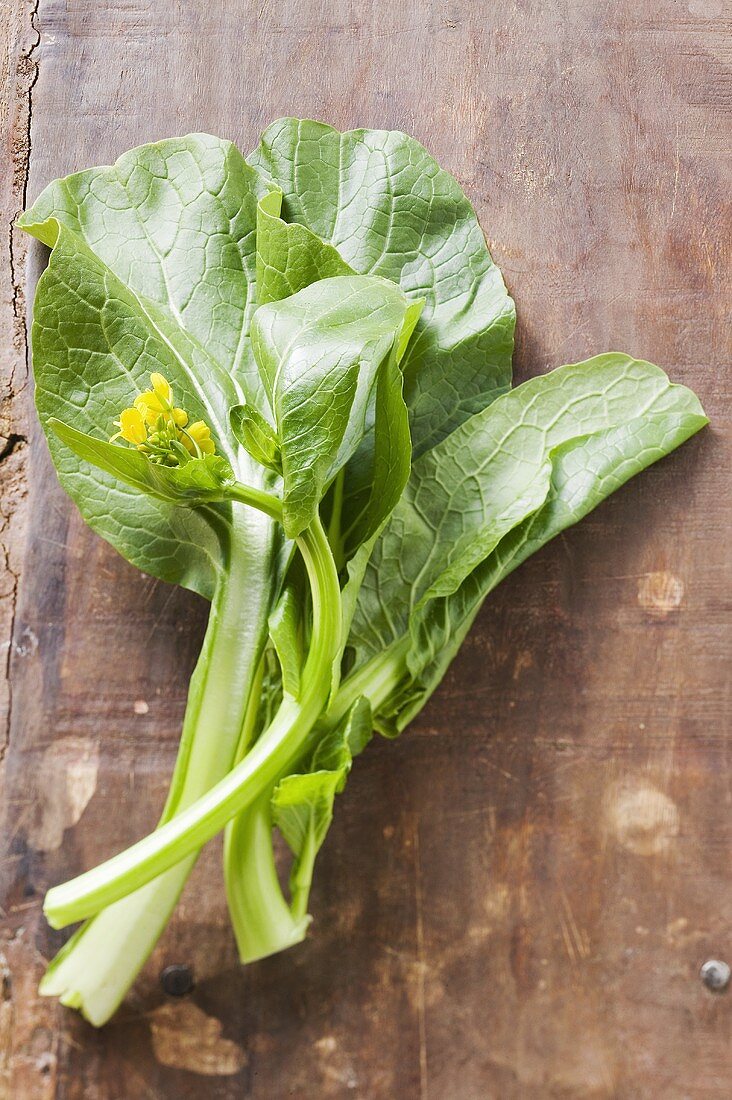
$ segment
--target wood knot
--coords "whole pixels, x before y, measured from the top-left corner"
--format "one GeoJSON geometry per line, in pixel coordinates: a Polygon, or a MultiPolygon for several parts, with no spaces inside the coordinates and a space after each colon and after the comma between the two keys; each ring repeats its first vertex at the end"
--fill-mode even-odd
{"type": "Polygon", "coordinates": [[[651,619],[664,620],[681,606],[684,594],[684,586],[681,580],[666,570],[644,574],[638,582],[638,602],[651,619]]]}
{"type": "Polygon", "coordinates": [[[679,832],[680,822],[678,809],[673,801],[661,791],[646,782],[625,777],[613,784],[606,795],[606,819],[608,830],[621,846],[634,854],[647,857],[665,852],[679,832]]]}

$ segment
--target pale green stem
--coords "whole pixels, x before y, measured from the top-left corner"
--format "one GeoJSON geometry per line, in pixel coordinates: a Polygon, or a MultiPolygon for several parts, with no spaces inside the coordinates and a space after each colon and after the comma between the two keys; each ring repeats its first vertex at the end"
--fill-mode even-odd
{"type": "Polygon", "coordinates": [[[272,722],[241,763],[198,800],[149,836],[95,869],[49,891],[44,908],[51,926],[60,927],[98,912],[100,908],[122,898],[198,850],[234,816],[248,806],[275,783],[298,758],[309,733],[327,702],[331,687],[331,667],[337,648],[340,626],[340,590],[331,551],[318,516],[296,541],[306,566],[312,593],[313,625],[310,649],[303,673],[303,687],[298,701],[286,697],[272,722]]]}
{"type": "Polygon", "coordinates": [[[291,907],[292,917],[297,921],[301,921],[306,917],[312,881],[313,870],[316,856],[315,840],[312,830],[308,829],[299,858],[297,868],[291,879],[291,907]]]}
{"type": "MultiPolygon", "coordinates": [[[[260,513],[239,511],[232,516],[232,540],[225,548],[225,569],[213,600],[205,639],[192,679],[177,762],[161,825],[170,820],[176,812],[192,804],[231,769],[252,695],[256,693],[256,674],[266,636],[274,583],[272,563],[276,533],[272,523],[260,513]]],[[[113,1014],[148,957],[168,921],[198,855],[196,851],[157,878],[110,905],[81,927],[53,960],[41,984],[41,993],[60,997],[62,1003],[79,1009],[91,1023],[99,1026],[113,1014]]]]}
{"type": "Polygon", "coordinates": [[[243,963],[252,962],[299,943],[305,936],[309,922],[304,910],[295,919],[283,894],[277,873],[272,842],[271,789],[267,789],[256,802],[229,824],[225,834],[224,861],[228,904],[240,958],[243,963]]]}
{"type": "MultiPolygon", "coordinates": [[[[306,918],[316,853],[312,849],[312,838],[308,836],[298,861],[298,869],[291,881],[291,897],[289,906],[281,888],[274,861],[270,790],[251,807],[227,825],[224,855],[225,882],[229,909],[241,962],[248,963],[292,946],[304,939],[310,920],[306,918]]],[[[339,724],[359,697],[365,696],[376,713],[402,681],[405,672],[408,639],[404,639],[370,661],[343,682],[325,717],[320,720],[311,732],[304,754],[325,735],[339,724]]]]}

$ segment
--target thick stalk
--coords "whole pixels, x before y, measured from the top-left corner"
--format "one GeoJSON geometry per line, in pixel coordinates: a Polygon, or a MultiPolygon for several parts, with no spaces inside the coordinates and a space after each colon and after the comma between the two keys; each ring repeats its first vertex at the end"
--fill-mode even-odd
{"type": "MultiPolygon", "coordinates": [[[[162,826],[221,779],[233,765],[250,696],[256,689],[256,675],[267,632],[267,621],[273,596],[277,531],[271,521],[259,512],[235,509],[231,542],[225,549],[225,567],[212,604],[205,640],[191,681],[179,752],[171,787],[161,821],[162,826]]],[[[175,906],[198,854],[194,849],[182,863],[104,909],[75,933],[51,964],[41,983],[42,994],[59,996],[63,1003],[79,1009],[93,1024],[100,1025],[112,1015],[154,947],[175,906]]]]}
{"type": "Polygon", "coordinates": [[[302,691],[298,701],[286,697],[272,722],[242,762],[198,800],[149,836],[95,869],[48,892],[44,909],[49,921],[55,928],[92,915],[104,906],[121,899],[198,850],[235,816],[268,790],[297,759],[309,733],[327,703],[331,687],[331,666],[338,647],[340,626],[340,589],[331,551],[318,516],[297,540],[307,571],[312,592],[313,624],[310,649],[303,673],[302,691]]]}
{"type": "Polygon", "coordinates": [[[304,911],[295,918],[281,888],[274,859],[271,811],[271,790],[267,790],[252,806],[230,823],[225,835],[224,860],[228,904],[240,958],[243,963],[249,963],[295,945],[304,939],[310,920],[304,911]]]}
{"type": "MultiPolygon", "coordinates": [[[[291,884],[291,895],[289,903],[283,893],[275,868],[270,804],[272,795],[271,789],[251,807],[227,824],[224,852],[224,867],[227,899],[241,963],[248,963],[293,946],[304,939],[310,922],[307,912],[315,856],[305,851],[301,854],[299,874],[291,884]]],[[[366,696],[375,714],[401,683],[406,671],[406,655],[409,639],[405,638],[354,672],[342,683],[325,716],[321,717],[307,740],[314,747],[322,737],[339,724],[359,697],[366,696]]]]}
{"type": "MultiPolygon", "coordinates": [[[[227,823],[224,836],[223,865],[228,908],[241,963],[250,963],[295,945],[305,937],[309,920],[294,920],[280,886],[272,844],[271,791],[267,791],[250,807],[227,823]]],[[[241,761],[250,747],[255,731],[257,706],[251,706],[237,752],[236,764],[241,761]]]]}

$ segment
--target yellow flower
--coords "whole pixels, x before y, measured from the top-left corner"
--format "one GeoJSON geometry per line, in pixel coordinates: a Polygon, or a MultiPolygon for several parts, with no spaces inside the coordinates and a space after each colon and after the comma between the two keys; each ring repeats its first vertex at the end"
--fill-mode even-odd
{"type": "Polygon", "coordinates": [[[210,429],[204,421],[198,421],[187,427],[185,431],[181,433],[181,441],[188,451],[194,456],[197,452],[197,448],[203,454],[213,454],[215,451],[215,445],[211,437],[210,429]]]}
{"type": "Polygon", "coordinates": [[[135,407],[141,414],[150,426],[156,425],[160,415],[164,416],[168,410],[160,403],[154,391],[147,391],[138,395],[134,402],[135,407]]]}
{"type": "Polygon", "coordinates": [[[175,416],[176,410],[172,410],[172,387],[162,374],[153,372],[150,376],[152,389],[141,393],[135,400],[134,405],[144,417],[147,423],[153,427],[161,416],[168,418],[172,415],[177,420],[175,416]]]}
{"type": "Polygon", "coordinates": [[[146,442],[147,436],[147,431],[144,418],[138,408],[132,407],[122,411],[118,423],[120,430],[113,438],[114,440],[120,436],[126,441],[138,446],[146,442]]]}
{"type": "Polygon", "coordinates": [[[158,373],[152,373],[150,377],[151,381],[151,385],[154,393],[161,403],[168,407],[172,404],[172,387],[162,374],[158,373]]]}
{"type": "Polygon", "coordinates": [[[215,445],[208,425],[202,420],[189,425],[189,416],[185,410],[173,405],[173,388],[161,373],[152,373],[150,377],[151,389],[140,394],[135,398],[133,407],[124,410],[116,423],[120,430],[111,440],[121,438],[134,445],[147,456],[151,462],[167,465],[176,465],[186,461],[181,448],[181,444],[191,456],[198,457],[215,453],[215,445]]]}

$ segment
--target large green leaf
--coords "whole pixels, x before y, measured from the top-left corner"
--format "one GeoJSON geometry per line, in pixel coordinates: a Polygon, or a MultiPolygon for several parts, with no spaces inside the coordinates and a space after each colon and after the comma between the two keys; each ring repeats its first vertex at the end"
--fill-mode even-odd
{"type": "Polygon", "coordinates": [[[447,668],[484,596],[514,566],[558,532],[581,517],[627,479],[673,449],[706,423],[699,401],[684,387],[672,385],[659,367],[618,354],[606,354],[529,381],[475,416],[415,463],[409,483],[370,559],[356,605],[349,642],[358,666],[409,636],[410,707],[399,720],[400,729],[416,711],[447,668]],[[414,698],[414,679],[420,681],[419,702],[414,698]]]}
{"type": "Polygon", "coordinates": [[[148,389],[150,372],[160,372],[172,382],[176,401],[188,411],[192,419],[205,419],[211,427],[219,452],[235,467],[239,458],[228,442],[228,408],[237,395],[229,376],[161,310],[123,284],[78,235],[60,226],[49,265],[40,279],[34,307],[33,340],[37,408],[61,482],[89,524],[138,567],[165,580],[174,581],[210,597],[221,558],[220,538],[231,508],[222,505],[217,514],[197,512],[142,495],[140,490],[124,484],[113,474],[96,469],[61,442],[48,423],[55,417],[79,432],[108,439],[121,409],[130,404],[138,392],[148,389]]]}
{"type": "Polygon", "coordinates": [[[410,682],[403,696],[389,709],[392,715],[391,726],[397,733],[405,728],[440,682],[488,594],[525,559],[566,528],[577,522],[632,476],[674,449],[708,422],[702,412],[677,392],[680,410],[636,418],[619,427],[570,441],[552,453],[552,482],[545,504],[501,540],[491,555],[470,574],[456,591],[421,608],[410,623],[412,642],[408,658],[410,682]]]}
{"type": "Polygon", "coordinates": [[[19,225],[53,248],[59,223],[77,235],[130,290],[157,304],[245,388],[258,388],[248,349],[249,324],[255,304],[256,257],[255,240],[258,199],[266,195],[269,187],[245,161],[234,144],[204,133],[143,145],[122,155],[114,165],[90,169],[52,182],[20,220],[19,225]]]}
{"type": "MultiPolygon", "coordinates": [[[[253,318],[252,343],[274,415],[283,472],[284,527],[292,538],[309,525],[329,482],[354,454],[368,427],[367,416],[381,376],[386,376],[382,398],[374,406],[381,419],[403,406],[396,356],[410,335],[418,313],[418,303],[410,304],[397,286],[385,279],[365,276],[340,276],[322,280],[279,302],[261,306],[253,318]]],[[[381,482],[371,518],[372,527],[381,521],[400,494],[409,470],[408,436],[396,434],[392,443],[399,453],[373,467],[381,482]]]]}
{"type": "MultiPolygon", "coordinates": [[[[108,439],[118,413],[149,385],[149,372],[160,371],[174,384],[176,402],[211,426],[219,451],[247,480],[264,476],[234,443],[229,430],[228,408],[244,398],[255,399],[262,391],[250,356],[249,323],[255,304],[255,238],[257,202],[269,189],[231,144],[203,134],[146,145],[123,155],[114,166],[91,169],[52,183],[20,220],[21,226],[53,248],[51,260],[38,285],[34,307],[33,350],[37,405],[43,426],[54,416],[81,432],[108,439]]],[[[77,504],[88,523],[140,569],[211,596],[221,560],[220,541],[223,530],[220,517],[180,508],[147,497],[81,461],[51,433],[48,442],[62,483],[77,504]]]]}
{"type": "Polygon", "coordinates": [[[417,141],[400,132],[361,129],[343,133],[317,122],[287,118],[271,124],[248,161],[272,179],[283,192],[282,215],[285,221],[302,225],[334,247],[346,263],[358,273],[380,275],[399,283],[409,298],[425,298],[425,309],[403,364],[414,454],[419,455],[510,386],[515,313],[500,273],[492,261],[472,207],[452,176],[441,168],[417,141]]]}

